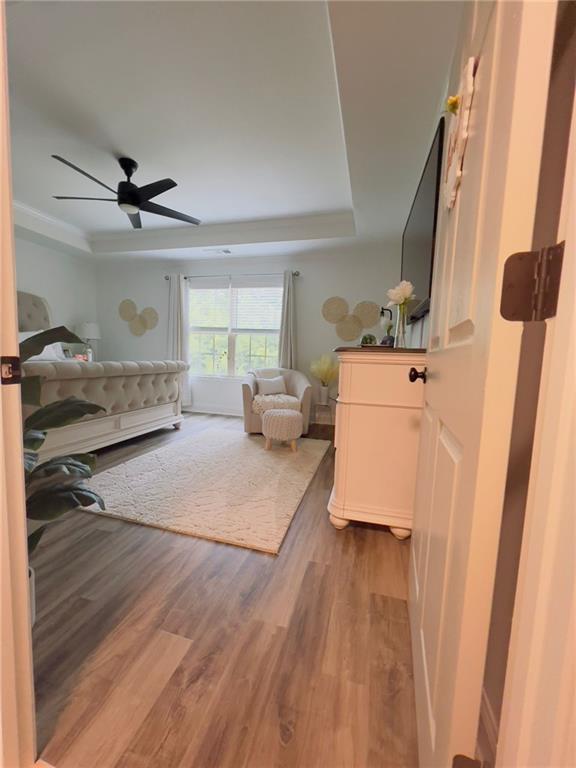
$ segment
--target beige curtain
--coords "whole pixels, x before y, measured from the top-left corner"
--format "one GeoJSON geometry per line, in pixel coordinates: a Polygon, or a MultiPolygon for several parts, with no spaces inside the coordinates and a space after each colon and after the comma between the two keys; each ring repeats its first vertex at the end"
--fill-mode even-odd
{"type": "Polygon", "coordinates": [[[281,322],[279,344],[279,366],[283,368],[296,369],[296,323],[295,306],[294,283],[294,276],[292,270],[286,270],[284,273],[283,288],[283,301],[281,322]]]}
{"type": "MultiPolygon", "coordinates": [[[[168,316],[168,345],[167,356],[169,360],[182,360],[189,363],[188,306],[188,285],[185,276],[181,274],[171,274],[168,281],[169,287],[168,316]]],[[[189,405],[191,400],[189,375],[187,371],[182,376],[182,406],[189,405]]]]}

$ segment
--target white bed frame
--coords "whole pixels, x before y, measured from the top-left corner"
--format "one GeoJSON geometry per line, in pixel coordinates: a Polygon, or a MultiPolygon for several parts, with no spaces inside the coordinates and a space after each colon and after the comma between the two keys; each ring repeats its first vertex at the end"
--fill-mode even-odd
{"type": "Polygon", "coordinates": [[[174,402],[84,421],[66,427],[50,430],[47,435],[46,440],[39,452],[40,458],[44,460],[55,456],[96,450],[158,429],[171,427],[180,429],[183,419],[180,400],[174,402]]]}

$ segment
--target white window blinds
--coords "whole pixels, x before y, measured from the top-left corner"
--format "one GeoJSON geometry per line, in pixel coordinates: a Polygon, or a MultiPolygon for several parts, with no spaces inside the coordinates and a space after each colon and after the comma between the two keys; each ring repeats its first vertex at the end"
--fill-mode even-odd
{"type": "Polygon", "coordinates": [[[230,282],[228,277],[221,278],[188,278],[189,292],[189,304],[190,328],[228,332],[230,315],[230,282]]]}
{"type": "Polygon", "coordinates": [[[209,277],[188,277],[189,289],[191,348],[190,353],[192,372],[210,375],[241,375],[253,368],[278,366],[278,342],[282,310],[283,288],[282,275],[209,277]]]}

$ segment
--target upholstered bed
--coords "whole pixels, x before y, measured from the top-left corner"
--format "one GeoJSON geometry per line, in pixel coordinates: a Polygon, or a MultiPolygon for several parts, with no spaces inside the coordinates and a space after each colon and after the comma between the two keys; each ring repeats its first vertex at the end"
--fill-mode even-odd
{"type": "MultiPolygon", "coordinates": [[[[189,366],[181,361],[164,361],[86,362],[73,360],[29,361],[23,364],[23,376],[42,376],[41,404],[45,404],[72,396],[91,401],[103,406],[107,412],[86,417],[76,424],[50,431],[42,450],[42,456],[46,458],[63,453],[94,450],[153,430],[173,425],[178,428],[182,420],[181,407],[181,377],[189,366]]],[[[50,310],[44,298],[19,291],[18,296],[19,328],[21,332],[40,331],[51,327],[50,310]]],[[[35,409],[27,405],[24,410],[25,415],[35,409]]]]}

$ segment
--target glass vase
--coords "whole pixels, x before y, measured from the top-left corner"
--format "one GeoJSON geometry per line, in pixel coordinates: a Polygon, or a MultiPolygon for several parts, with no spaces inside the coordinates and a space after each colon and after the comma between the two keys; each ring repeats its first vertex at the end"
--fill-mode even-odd
{"type": "Polygon", "coordinates": [[[400,304],[398,307],[397,316],[396,331],[394,347],[397,348],[406,348],[407,346],[406,330],[407,318],[407,304],[400,304]]]}

